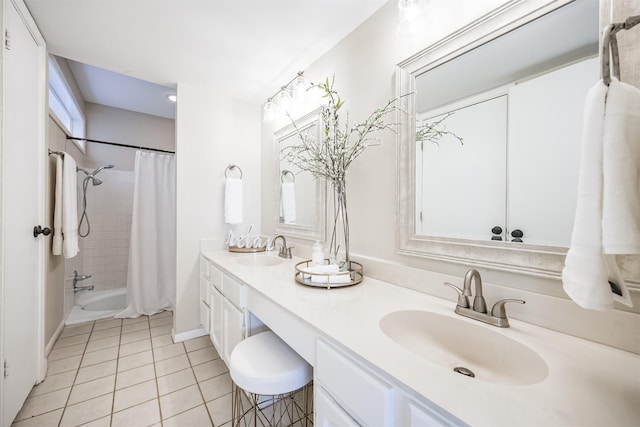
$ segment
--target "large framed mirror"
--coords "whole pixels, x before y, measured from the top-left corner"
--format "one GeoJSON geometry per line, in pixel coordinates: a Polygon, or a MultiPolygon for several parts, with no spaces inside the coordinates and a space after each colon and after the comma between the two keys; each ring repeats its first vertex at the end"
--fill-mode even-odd
{"type": "Polygon", "coordinates": [[[583,109],[587,92],[598,79],[599,0],[513,0],[397,66],[397,95],[412,93],[402,99],[398,137],[398,253],[407,254],[556,278],[560,275],[571,236],[576,201],[583,109]]]}
{"type": "Polygon", "coordinates": [[[275,186],[278,197],[278,209],[275,233],[307,240],[324,242],[326,225],[326,184],[324,180],[316,179],[308,172],[302,171],[295,165],[282,158],[282,152],[289,146],[299,145],[301,141],[299,133],[309,135],[317,140],[321,139],[320,131],[322,131],[320,110],[316,109],[282,128],[274,133],[275,143],[274,155],[278,172],[275,186]]]}

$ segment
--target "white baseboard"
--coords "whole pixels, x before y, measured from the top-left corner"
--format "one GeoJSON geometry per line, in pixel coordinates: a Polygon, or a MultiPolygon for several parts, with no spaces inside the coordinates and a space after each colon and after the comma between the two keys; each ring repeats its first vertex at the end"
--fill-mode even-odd
{"type": "Polygon", "coordinates": [[[46,358],[53,348],[54,345],[59,336],[64,328],[65,324],[63,320],[59,325],[49,342],[47,344],[45,348],[45,358],[46,358]]]}
{"type": "Polygon", "coordinates": [[[172,338],[175,344],[176,343],[180,342],[199,337],[208,335],[208,332],[203,328],[193,330],[176,334],[172,328],[172,338]]]}

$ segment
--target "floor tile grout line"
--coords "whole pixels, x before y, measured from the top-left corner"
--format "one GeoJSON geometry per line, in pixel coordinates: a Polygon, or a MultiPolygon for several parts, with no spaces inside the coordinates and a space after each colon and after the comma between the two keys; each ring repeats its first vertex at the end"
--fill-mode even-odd
{"type": "MultiPolygon", "coordinates": [[[[76,374],[75,375],[64,406],[58,422],[58,427],[60,427],[62,423],[63,418],[68,406],[69,406],[69,401],[78,376],[79,372],[81,368],[82,361],[84,358],[92,332],[95,327],[95,320],[92,324],[91,329],[87,338],[87,342],[85,344],[80,361],[76,370],[76,374]]],[[[64,332],[64,327],[63,330],[64,332]]]]}
{"type": "MultiPolygon", "coordinates": [[[[162,406],[160,402],[160,396],[158,384],[158,377],[156,368],[155,353],[153,343],[153,337],[151,337],[150,324],[149,322],[149,332],[151,344],[152,360],[153,367],[154,373],[154,377],[156,388],[156,394],[157,404],[159,412],[160,422],[160,426],[163,426],[162,406]]],[[[150,317],[149,320],[150,323],[150,317]]]]}
{"type": "Polygon", "coordinates": [[[121,329],[118,341],[118,346],[116,362],[115,371],[114,381],[112,395],[111,410],[109,416],[109,426],[111,427],[113,422],[113,414],[115,402],[116,391],[118,376],[118,370],[120,358],[120,349],[122,338],[122,324],[123,322],[121,318],[121,329]]]}
{"type": "Polygon", "coordinates": [[[186,345],[182,342],[187,358],[189,365],[189,366],[196,381],[196,385],[200,394],[204,406],[210,421],[212,427],[215,427],[215,423],[213,422],[213,418],[211,413],[210,412],[205,398],[201,388],[200,383],[197,378],[195,374],[191,360],[189,357],[189,351],[187,351],[186,345]]]}

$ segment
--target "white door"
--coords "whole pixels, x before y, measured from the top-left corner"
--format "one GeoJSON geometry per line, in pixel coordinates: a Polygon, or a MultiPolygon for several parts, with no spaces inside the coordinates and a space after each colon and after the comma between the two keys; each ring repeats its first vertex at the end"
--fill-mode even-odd
{"type": "Polygon", "coordinates": [[[42,319],[42,295],[44,275],[44,236],[34,237],[33,230],[36,225],[44,226],[44,195],[43,191],[45,151],[44,138],[45,61],[44,44],[21,0],[4,0],[6,39],[3,47],[4,69],[4,99],[2,166],[2,317],[1,327],[3,363],[5,367],[1,380],[2,426],[9,426],[24,402],[34,384],[43,378],[44,371],[44,351],[42,319]]]}

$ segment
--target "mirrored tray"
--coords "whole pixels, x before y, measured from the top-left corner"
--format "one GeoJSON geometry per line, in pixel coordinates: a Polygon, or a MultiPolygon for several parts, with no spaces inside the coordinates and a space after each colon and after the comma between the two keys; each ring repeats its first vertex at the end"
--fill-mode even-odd
{"type": "MultiPolygon", "coordinates": [[[[330,289],[335,288],[353,286],[363,281],[363,265],[354,261],[349,261],[349,270],[333,273],[311,273],[306,270],[313,267],[311,260],[306,260],[296,264],[295,269],[295,279],[297,283],[307,286],[330,289]]],[[[329,265],[329,260],[325,259],[325,265],[329,265]]]]}

